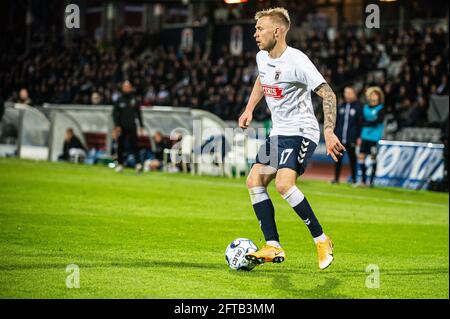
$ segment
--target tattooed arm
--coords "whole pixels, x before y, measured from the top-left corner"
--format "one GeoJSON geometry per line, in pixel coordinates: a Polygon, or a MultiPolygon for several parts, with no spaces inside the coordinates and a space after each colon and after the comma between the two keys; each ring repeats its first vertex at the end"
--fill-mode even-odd
{"type": "Polygon", "coordinates": [[[334,133],[335,126],[336,122],[336,114],[337,110],[336,105],[336,97],[333,91],[327,83],[322,83],[313,91],[317,94],[323,99],[324,125],[324,136],[326,144],[327,151],[327,155],[331,155],[334,161],[338,162],[337,156],[342,156],[341,151],[345,151],[345,147],[341,143],[334,133]]]}
{"type": "Polygon", "coordinates": [[[323,100],[324,124],[324,132],[328,129],[334,130],[336,122],[336,97],[333,91],[328,84],[323,83],[317,87],[314,91],[316,94],[320,96],[323,100]]]}

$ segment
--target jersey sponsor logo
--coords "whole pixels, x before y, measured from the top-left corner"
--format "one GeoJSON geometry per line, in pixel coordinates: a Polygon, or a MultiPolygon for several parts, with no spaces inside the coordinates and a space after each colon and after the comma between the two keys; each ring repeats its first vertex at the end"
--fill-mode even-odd
{"type": "Polygon", "coordinates": [[[263,89],[265,95],[271,97],[278,99],[280,99],[284,97],[283,94],[283,89],[275,86],[262,85],[263,89]]]}

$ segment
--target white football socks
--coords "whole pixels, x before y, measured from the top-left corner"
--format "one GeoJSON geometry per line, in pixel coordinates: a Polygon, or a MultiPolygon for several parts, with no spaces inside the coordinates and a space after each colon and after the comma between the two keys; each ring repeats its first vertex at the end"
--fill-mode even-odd
{"type": "Polygon", "coordinates": [[[250,198],[251,198],[252,205],[262,202],[268,199],[270,199],[269,198],[266,187],[260,186],[258,187],[254,187],[249,189],[250,198]]]}
{"type": "Polygon", "coordinates": [[[277,248],[281,248],[281,246],[279,242],[274,240],[269,240],[271,241],[267,241],[266,244],[272,246],[276,247],[277,248]]]}
{"type": "Polygon", "coordinates": [[[300,204],[304,199],[305,197],[303,193],[294,185],[288,190],[286,194],[282,195],[282,196],[290,205],[293,208],[300,204]]]}
{"type": "Polygon", "coordinates": [[[317,244],[318,241],[323,241],[327,239],[327,237],[323,232],[320,236],[313,238],[315,243],[317,244]]]}

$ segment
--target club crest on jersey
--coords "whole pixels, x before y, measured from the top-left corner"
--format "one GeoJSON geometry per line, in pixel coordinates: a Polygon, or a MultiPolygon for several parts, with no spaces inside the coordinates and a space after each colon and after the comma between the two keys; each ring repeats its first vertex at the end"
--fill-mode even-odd
{"type": "Polygon", "coordinates": [[[276,71],[275,72],[275,80],[279,80],[279,79],[281,72],[282,71],[278,70],[276,71]]]}
{"type": "Polygon", "coordinates": [[[262,85],[264,93],[264,95],[274,98],[279,99],[283,98],[283,89],[275,86],[263,85],[262,85]]]}

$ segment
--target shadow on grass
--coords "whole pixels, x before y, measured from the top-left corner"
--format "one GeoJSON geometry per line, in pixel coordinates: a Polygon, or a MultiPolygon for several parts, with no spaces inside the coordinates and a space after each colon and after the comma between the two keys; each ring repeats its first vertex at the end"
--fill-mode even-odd
{"type": "MultiPolygon", "coordinates": [[[[228,269],[225,262],[209,263],[186,261],[137,260],[135,260],[117,262],[101,261],[86,263],[78,263],[79,269],[94,269],[107,272],[113,269],[138,269],[158,271],[169,276],[173,273],[167,270],[192,270],[205,271],[206,276],[214,276],[220,273],[229,276],[229,280],[262,281],[271,285],[273,291],[288,298],[303,299],[346,299],[356,297],[351,295],[346,295],[338,291],[342,285],[348,280],[359,278],[363,286],[368,274],[362,269],[335,269],[331,268],[324,271],[320,271],[314,267],[297,268],[290,268],[285,265],[265,265],[258,267],[252,271],[233,271],[228,269]],[[315,282],[307,282],[313,278],[315,282]]],[[[0,264],[0,272],[7,271],[55,270],[62,273],[70,262],[40,262],[42,263],[14,264],[0,264]]],[[[435,267],[437,268],[381,269],[382,276],[421,276],[445,274],[449,271],[447,267],[435,267]]]]}
{"type": "Polygon", "coordinates": [[[292,282],[290,276],[282,274],[273,279],[273,289],[282,291],[296,298],[307,299],[323,298],[330,299],[347,299],[352,297],[341,294],[334,291],[340,285],[342,281],[336,278],[325,278],[325,282],[314,287],[310,289],[306,289],[296,288],[292,282]]]}
{"type": "MultiPolygon", "coordinates": [[[[227,267],[225,262],[210,263],[186,261],[141,260],[120,261],[116,262],[107,261],[87,262],[77,262],[76,259],[71,259],[66,262],[50,262],[28,263],[19,264],[15,263],[6,263],[0,264],[0,271],[32,270],[35,269],[65,269],[67,265],[74,263],[78,265],[81,269],[84,268],[163,268],[184,269],[221,270],[233,275],[240,275],[252,277],[263,277],[269,275],[276,275],[275,278],[285,278],[281,280],[288,280],[289,278],[283,276],[291,274],[298,274],[309,275],[314,273],[326,275],[335,275],[341,277],[362,275],[360,276],[368,276],[364,269],[359,268],[351,269],[333,269],[333,267],[324,271],[320,271],[315,268],[302,268],[298,267],[294,268],[268,264],[256,267],[253,271],[232,271],[227,267]]],[[[383,275],[402,276],[414,276],[444,274],[448,274],[450,270],[446,267],[437,267],[433,268],[421,268],[395,269],[384,268],[380,270],[383,275]]]]}

